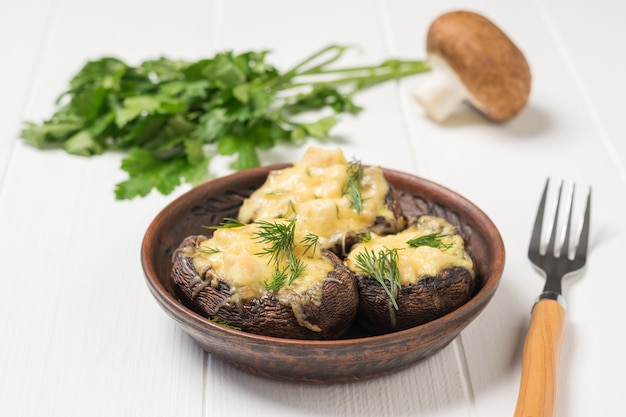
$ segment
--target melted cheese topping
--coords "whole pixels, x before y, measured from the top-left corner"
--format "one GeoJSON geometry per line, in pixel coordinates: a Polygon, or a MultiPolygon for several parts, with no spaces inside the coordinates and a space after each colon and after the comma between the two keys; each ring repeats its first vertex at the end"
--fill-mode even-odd
{"type": "Polygon", "coordinates": [[[342,240],[348,232],[363,232],[375,221],[377,216],[393,218],[393,213],[386,207],[385,198],[389,191],[389,187],[380,167],[364,167],[361,189],[363,208],[360,213],[350,206],[351,202],[343,190],[348,179],[347,171],[349,164],[341,150],[326,150],[313,147],[308,149],[302,159],[289,168],[270,173],[264,185],[253,193],[243,204],[239,213],[239,221],[246,223],[253,221],[296,216],[299,228],[303,234],[309,232],[318,236],[320,248],[330,248],[342,240]]]}
{"type": "MultiPolygon", "coordinates": [[[[295,220],[293,256],[302,261],[304,269],[300,277],[270,293],[282,305],[291,307],[300,325],[319,332],[318,326],[309,322],[302,309],[303,304],[321,306],[323,283],[334,269],[332,262],[322,254],[322,249],[330,248],[343,241],[348,233],[366,232],[379,216],[394,220],[394,215],[386,206],[385,200],[390,188],[379,167],[364,167],[360,188],[363,205],[362,211],[355,210],[345,192],[350,164],[340,150],[325,150],[310,147],[302,159],[289,168],[270,173],[264,185],[245,200],[238,214],[239,221],[247,224],[240,227],[216,229],[212,237],[198,242],[196,248],[190,248],[188,253],[198,274],[196,285],[198,291],[207,286],[217,286],[221,281],[229,286],[231,297],[224,302],[234,304],[245,299],[260,299],[269,293],[266,284],[272,280],[277,270],[287,267],[286,259],[277,266],[266,252],[269,245],[258,238],[262,227],[257,222],[286,223],[295,220]],[[316,250],[306,250],[305,239],[312,234],[318,237],[316,250]]],[[[465,250],[463,240],[452,225],[443,219],[429,216],[421,216],[416,224],[399,233],[382,237],[372,234],[372,239],[366,243],[357,244],[344,263],[355,272],[355,257],[361,250],[378,251],[398,247],[398,264],[401,285],[415,284],[422,276],[435,276],[444,269],[454,266],[464,267],[473,275],[473,262],[465,250]],[[413,248],[406,241],[433,233],[443,234],[442,243],[451,247],[441,249],[424,246],[413,248]]]]}
{"type": "Polygon", "coordinates": [[[357,244],[351,252],[345,262],[349,269],[358,273],[355,260],[357,255],[367,249],[376,253],[383,250],[398,248],[398,264],[401,285],[416,284],[421,277],[438,275],[442,270],[455,266],[464,267],[474,276],[473,260],[465,250],[463,238],[456,232],[456,228],[444,219],[431,216],[421,216],[416,224],[397,234],[382,237],[373,235],[371,240],[365,243],[357,244]],[[443,235],[440,240],[443,246],[439,248],[427,246],[411,247],[406,241],[434,233],[443,235]]]}
{"type": "MultiPolygon", "coordinates": [[[[216,278],[226,283],[230,286],[231,297],[230,302],[235,302],[240,299],[260,298],[266,291],[263,283],[271,280],[276,268],[269,255],[260,255],[267,247],[256,238],[259,228],[257,224],[251,224],[246,226],[231,228],[222,228],[215,230],[213,237],[200,242],[193,254],[193,262],[195,270],[207,281],[216,278]]],[[[294,252],[305,265],[304,273],[288,285],[283,286],[276,294],[278,301],[285,305],[291,306],[298,301],[302,301],[302,297],[309,299],[313,295],[305,293],[312,289],[321,296],[321,286],[323,281],[334,268],[330,260],[322,255],[319,248],[313,253],[311,249],[303,256],[305,249],[300,245],[296,245],[294,252]]],[[[293,239],[297,242],[301,242],[303,236],[297,230],[293,239]]],[[[280,267],[285,267],[287,263],[283,263],[280,267]]]]}

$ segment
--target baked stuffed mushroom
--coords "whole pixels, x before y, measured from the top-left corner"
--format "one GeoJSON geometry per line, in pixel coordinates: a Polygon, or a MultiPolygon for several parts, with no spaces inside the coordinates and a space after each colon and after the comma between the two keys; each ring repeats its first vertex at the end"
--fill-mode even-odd
{"type": "Polygon", "coordinates": [[[419,325],[443,316],[462,305],[470,299],[476,289],[476,279],[473,261],[466,249],[462,238],[451,224],[442,218],[430,216],[421,216],[406,229],[399,233],[382,237],[374,236],[369,241],[355,245],[345,262],[350,270],[355,273],[360,296],[358,319],[360,323],[371,331],[381,333],[400,330],[419,325]]]}
{"type": "Polygon", "coordinates": [[[228,227],[217,228],[212,237],[200,236],[191,236],[185,239],[174,254],[172,277],[176,293],[183,303],[198,313],[212,320],[252,333],[285,338],[310,339],[332,339],[340,337],[351,325],[358,309],[358,294],[354,277],[335,254],[317,247],[317,237],[307,232],[302,234],[297,230],[295,218],[256,222],[248,225],[232,224],[228,227]]]}
{"type": "Polygon", "coordinates": [[[312,233],[319,237],[319,246],[324,249],[328,249],[342,256],[346,254],[354,242],[361,240],[362,236],[371,232],[380,235],[395,233],[406,227],[406,221],[394,190],[387,182],[380,167],[364,167],[357,161],[348,161],[341,150],[328,150],[312,147],[307,150],[302,158],[291,167],[271,172],[263,185],[244,201],[240,209],[238,220],[245,224],[260,220],[297,216],[299,229],[312,233]]]}
{"type": "Polygon", "coordinates": [[[348,162],[341,151],[310,148],[301,160],[289,167],[271,172],[264,184],[244,201],[235,219],[229,219],[206,236],[190,236],[184,240],[174,254],[172,276],[175,292],[183,304],[209,319],[252,333],[285,338],[312,339],[333,339],[341,337],[351,328],[355,317],[372,333],[382,333],[408,328],[435,319],[459,307],[473,295],[476,285],[473,263],[461,237],[450,223],[439,217],[421,216],[408,225],[398,198],[378,167],[365,167],[356,161],[348,162]]]}

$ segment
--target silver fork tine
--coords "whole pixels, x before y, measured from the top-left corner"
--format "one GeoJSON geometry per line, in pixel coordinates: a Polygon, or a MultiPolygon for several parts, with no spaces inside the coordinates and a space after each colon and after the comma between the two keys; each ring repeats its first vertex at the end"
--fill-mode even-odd
{"type": "Polygon", "coordinates": [[[589,188],[587,195],[584,212],[584,216],[582,226],[579,237],[578,244],[576,250],[574,259],[572,263],[574,268],[575,269],[582,268],[586,262],[586,258],[588,247],[589,232],[590,226],[590,221],[591,191],[589,188]]]}
{"type": "Polygon", "coordinates": [[[570,195],[569,204],[567,208],[567,221],[565,227],[565,235],[563,239],[563,242],[560,253],[560,256],[568,258],[569,257],[570,239],[570,235],[573,206],[574,200],[575,184],[573,184],[570,195]]]}
{"type": "Polygon", "coordinates": [[[552,228],[548,244],[545,253],[550,256],[554,254],[558,223],[560,207],[561,203],[561,197],[563,185],[563,180],[559,185],[556,203],[555,214],[553,222],[552,228]]]}

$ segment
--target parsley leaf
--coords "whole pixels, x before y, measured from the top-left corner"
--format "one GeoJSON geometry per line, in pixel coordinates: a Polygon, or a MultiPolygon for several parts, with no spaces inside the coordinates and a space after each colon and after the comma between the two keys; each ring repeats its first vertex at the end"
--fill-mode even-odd
{"type": "Polygon", "coordinates": [[[265,60],[269,51],[235,53],[228,51],[191,62],[161,58],[145,61],[136,66],[132,66],[112,56],[87,62],[72,78],[67,89],[57,100],[57,109],[50,118],[39,123],[26,122],[20,135],[26,143],[42,149],[60,148],[71,154],[87,156],[122,150],[128,152],[120,167],[128,174],[128,179],[116,185],[116,199],[130,199],[147,195],[154,189],[166,195],[183,183],[197,184],[208,177],[211,158],[215,153],[234,156],[233,169],[241,170],[261,165],[257,150],[269,149],[280,142],[296,144],[309,137],[319,139],[327,138],[342,114],[356,114],[362,109],[352,101],[354,94],[376,84],[428,71],[425,62],[391,60],[372,66],[352,68],[330,68],[347,50],[345,46],[331,45],[311,55],[290,69],[282,73],[265,60]],[[325,115],[304,123],[297,116],[305,113],[313,117],[317,111],[325,115]]]}
{"type": "Polygon", "coordinates": [[[117,199],[131,199],[138,196],[142,197],[147,195],[153,188],[164,194],[168,194],[181,184],[181,178],[190,183],[196,183],[202,178],[210,159],[206,158],[196,164],[191,164],[184,155],[166,159],[160,158],[150,151],[140,148],[132,148],[127,156],[122,162],[122,169],[128,173],[130,178],[118,184],[115,191],[117,199]]]}

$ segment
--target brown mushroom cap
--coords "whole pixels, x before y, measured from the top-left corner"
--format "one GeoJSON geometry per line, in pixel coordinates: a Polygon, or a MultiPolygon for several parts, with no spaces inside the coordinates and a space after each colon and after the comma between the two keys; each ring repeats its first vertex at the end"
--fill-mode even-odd
{"type": "Polygon", "coordinates": [[[467,302],[473,295],[476,289],[477,281],[468,270],[461,267],[452,267],[442,271],[436,276],[429,276],[423,277],[415,284],[401,287],[396,299],[398,310],[393,308],[389,299],[382,286],[371,277],[364,275],[356,275],[360,298],[358,317],[361,326],[374,333],[385,333],[407,329],[436,319],[454,310],[467,302]]]}
{"type": "Polygon", "coordinates": [[[518,114],[526,105],[530,91],[531,81],[530,68],[523,54],[504,32],[488,19],[476,13],[467,11],[454,11],[441,16],[434,21],[429,29],[427,37],[427,50],[429,57],[439,58],[446,62],[463,83],[469,95],[468,100],[489,118],[495,121],[506,121],[518,114]]]}
{"type": "Polygon", "coordinates": [[[297,339],[336,339],[345,333],[350,327],[358,309],[358,295],[355,278],[345,267],[340,258],[328,251],[324,251],[324,255],[333,263],[334,267],[323,284],[321,298],[317,301],[317,294],[311,293],[310,301],[290,307],[282,304],[268,292],[259,298],[243,299],[236,303],[229,303],[231,294],[229,285],[220,279],[207,285],[200,285],[200,277],[193,264],[193,258],[187,254],[186,248],[195,248],[206,236],[188,236],[180,245],[175,253],[171,277],[175,294],[184,305],[204,317],[224,323],[247,332],[268,336],[297,339]],[[319,327],[319,331],[313,331],[301,325],[295,314],[296,306],[300,315],[306,318],[311,324],[319,327]]]}

